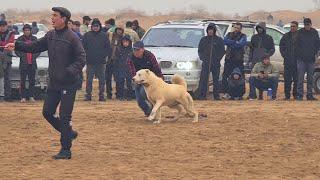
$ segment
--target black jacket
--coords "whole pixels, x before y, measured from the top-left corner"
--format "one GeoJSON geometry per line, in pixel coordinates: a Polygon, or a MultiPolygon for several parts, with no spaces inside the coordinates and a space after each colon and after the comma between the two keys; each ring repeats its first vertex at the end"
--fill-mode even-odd
{"type": "Polygon", "coordinates": [[[255,63],[260,62],[261,62],[267,53],[270,58],[275,52],[275,47],[273,39],[270,35],[266,34],[266,24],[264,23],[259,23],[256,28],[260,27],[264,29],[264,32],[260,34],[256,34],[252,36],[251,40],[250,49],[250,57],[249,61],[255,64],[255,63]]]}
{"type": "Polygon", "coordinates": [[[244,95],[245,91],[245,80],[242,74],[240,69],[239,68],[235,68],[228,79],[229,94],[233,97],[238,97],[236,96],[242,97],[244,95]],[[237,80],[232,77],[236,74],[238,74],[240,77],[241,78],[237,80]]]}
{"type": "Polygon", "coordinates": [[[131,37],[126,35],[120,40],[121,42],[120,46],[116,46],[115,56],[115,60],[113,66],[114,70],[120,72],[124,72],[122,73],[128,72],[128,65],[127,61],[130,56],[131,56],[132,52],[132,43],[130,38],[131,37]],[[122,43],[122,39],[123,41],[124,39],[128,40],[130,42],[128,47],[124,47],[122,43]]]}
{"type": "Polygon", "coordinates": [[[314,62],[315,60],[315,56],[317,53],[319,49],[319,35],[317,31],[313,28],[310,28],[312,29],[308,31],[303,28],[298,31],[297,50],[297,54],[298,60],[309,62],[314,62]]]}
{"type": "Polygon", "coordinates": [[[49,82],[48,89],[60,90],[70,88],[77,88],[79,81],[79,77],[85,64],[85,53],[81,43],[79,39],[72,31],[67,28],[60,30],[52,30],[48,32],[44,37],[36,41],[31,44],[26,44],[21,41],[16,41],[15,46],[15,50],[18,51],[34,53],[42,52],[48,50],[49,62],[49,82]]]}
{"type": "Polygon", "coordinates": [[[102,64],[106,64],[106,58],[111,56],[112,48],[111,50],[110,42],[108,37],[105,33],[101,31],[99,32],[90,31],[86,33],[85,33],[83,37],[83,46],[85,50],[87,57],[87,61],[86,63],[91,65],[102,64]]]}
{"type": "Polygon", "coordinates": [[[297,44],[298,32],[295,33],[289,32],[285,34],[284,35],[280,41],[280,50],[281,54],[284,59],[284,65],[295,66],[296,66],[297,62],[297,51],[296,53],[297,48],[297,44]]]}
{"type": "MultiPolygon", "coordinates": [[[[24,70],[27,69],[28,64],[27,61],[27,53],[22,52],[18,51],[15,51],[15,53],[19,58],[20,56],[20,61],[19,68],[20,70],[24,70]]],[[[23,35],[21,36],[17,39],[17,41],[26,42],[28,39],[32,41],[33,42],[37,41],[37,39],[36,37],[31,35],[29,38],[23,35]]],[[[41,54],[39,53],[33,53],[32,56],[32,67],[33,69],[37,69],[37,60],[36,62],[37,57],[41,54]]]]}
{"type": "Polygon", "coordinates": [[[211,66],[212,65],[221,67],[220,66],[220,62],[225,53],[225,48],[223,39],[221,37],[214,35],[216,36],[204,36],[200,41],[198,47],[198,53],[200,60],[207,64],[211,61],[211,66]],[[211,60],[210,59],[210,54],[211,56],[211,60]]]}

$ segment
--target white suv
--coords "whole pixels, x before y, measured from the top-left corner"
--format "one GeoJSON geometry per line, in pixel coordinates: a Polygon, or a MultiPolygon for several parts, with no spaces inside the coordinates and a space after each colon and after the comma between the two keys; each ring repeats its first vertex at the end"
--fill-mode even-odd
{"type": "MultiPolygon", "coordinates": [[[[144,43],[146,49],[150,51],[155,55],[163,73],[165,81],[169,82],[174,74],[180,74],[186,79],[188,87],[188,91],[194,91],[197,89],[200,76],[201,68],[201,62],[198,56],[198,45],[202,37],[206,35],[206,29],[209,23],[200,21],[190,21],[186,20],[184,21],[172,21],[161,23],[151,27],[147,32],[142,39],[144,43]]],[[[217,26],[217,35],[223,38],[223,32],[217,26]]]]}

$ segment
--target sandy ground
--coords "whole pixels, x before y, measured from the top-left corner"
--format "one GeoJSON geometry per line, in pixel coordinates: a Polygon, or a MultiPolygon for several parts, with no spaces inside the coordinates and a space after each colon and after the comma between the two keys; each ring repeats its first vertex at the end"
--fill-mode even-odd
{"type": "MultiPolygon", "coordinates": [[[[220,102],[206,101],[196,101],[195,106],[202,113],[209,115],[199,123],[192,123],[190,119],[184,118],[174,123],[167,119],[161,125],[155,125],[148,123],[134,101],[128,102],[122,102],[114,100],[103,103],[97,102],[85,102],[77,100],[73,116],[74,129],[80,132],[78,139],[73,144],[73,158],[68,161],[62,160],[56,161],[50,157],[59,151],[59,134],[53,130],[41,115],[42,101],[34,104],[6,103],[0,103],[0,179],[140,179],[268,179],[320,179],[320,102],[250,101],[237,102],[225,101],[220,102]]],[[[174,115],[174,111],[164,108],[165,115],[174,115]]]]}

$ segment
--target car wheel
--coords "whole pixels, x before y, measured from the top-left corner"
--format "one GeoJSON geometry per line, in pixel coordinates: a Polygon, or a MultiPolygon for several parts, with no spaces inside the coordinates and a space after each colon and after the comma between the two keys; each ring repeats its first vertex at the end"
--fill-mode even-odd
{"type": "Polygon", "coordinates": [[[314,89],[317,94],[320,94],[320,72],[315,72],[314,75],[314,89]]]}

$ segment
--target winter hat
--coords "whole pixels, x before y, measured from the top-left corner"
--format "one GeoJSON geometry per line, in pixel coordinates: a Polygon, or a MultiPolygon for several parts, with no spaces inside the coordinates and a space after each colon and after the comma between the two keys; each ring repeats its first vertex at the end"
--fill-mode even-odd
{"type": "Polygon", "coordinates": [[[23,30],[27,29],[31,30],[32,29],[31,25],[27,24],[26,23],[23,27],[23,30]]]}
{"type": "Polygon", "coordinates": [[[216,31],[216,27],[215,23],[210,23],[207,28],[207,30],[206,28],[207,34],[209,30],[213,30],[216,31]]]}
{"type": "Polygon", "coordinates": [[[102,27],[102,25],[99,19],[98,18],[94,18],[92,21],[91,26],[98,25],[101,27],[102,27]]]}

